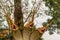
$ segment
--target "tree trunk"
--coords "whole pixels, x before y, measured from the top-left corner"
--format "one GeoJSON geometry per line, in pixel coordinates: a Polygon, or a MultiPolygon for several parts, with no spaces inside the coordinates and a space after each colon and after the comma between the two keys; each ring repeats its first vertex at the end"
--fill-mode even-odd
{"type": "Polygon", "coordinates": [[[22,37],[21,31],[16,31],[14,34],[14,36],[15,40],[39,40],[39,39],[41,35],[37,30],[32,31],[31,29],[26,28],[25,27],[23,31],[23,35],[22,37]]]}
{"type": "Polygon", "coordinates": [[[14,14],[14,21],[15,23],[19,28],[20,29],[15,32],[13,32],[13,36],[15,39],[16,40],[23,40],[23,35],[22,30],[24,26],[23,19],[23,15],[21,5],[21,0],[14,0],[14,5],[15,9],[14,14]]]}
{"type": "Polygon", "coordinates": [[[15,6],[14,18],[15,24],[21,29],[23,29],[24,24],[23,23],[23,15],[21,5],[21,0],[14,0],[14,8],[15,6]]]}
{"type": "Polygon", "coordinates": [[[13,36],[15,40],[23,40],[23,38],[20,30],[17,30],[17,31],[13,33],[13,36]]]}
{"type": "Polygon", "coordinates": [[[21,5],[21,0],[14,0],[15,10],[14,15],[14,19],[15,23],[19,28],[21,30],[18,30],[14,32],[13,31],[13,36],[15,39],[16,40],[38,40],[40,36],[40,34],[37,30],[33,31],[29,28],[25,28],[24,26],[23,19],[23,15],[21,5]]]}
{"type": "Polygon", "coordinates": [[[36,30],[32,31],[32,30],[28,28],[24,28],[23,32],[23,36],[24,40],[38,40],[40,36],[40,33],[36,30]]]}

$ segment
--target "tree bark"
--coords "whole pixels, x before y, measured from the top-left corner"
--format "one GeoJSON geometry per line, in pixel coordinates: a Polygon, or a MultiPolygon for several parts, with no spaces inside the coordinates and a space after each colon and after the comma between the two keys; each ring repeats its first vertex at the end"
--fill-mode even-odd
{"type": "Polygon", "coordinates": [[[14,39],[17,40],[39,40],[40,36],[41,38],[41,33],[40,35],[39,31],[36,30],[32,31],[31,29],[25,28],[24,27],[23,32],[21,35],[21,30],[20,32],[19,30],[14,33],[13,36],[14,34],[14,39]],[[23,37],[22,35],[23,34],[23,37]]]}
{"type": "Polygon", "coordinates": [[[23,21],[23,15],[21,5],[21,0],[14,0],[14,5],[15,9],[14,14],[14,20],[16,25],[21,29],[23,29],[24,24],[23,21]]]}
{"type": "Polygon", "coordinates": [[[33,30],[32,32],[32,30],[28,28],[24,28],[23,33],[23,39],[26,40],[39,40],[39,38],[41,35],[37,30],[33,30]]]}
{"type": "Polygon", "coordinates": [[[23,40],[23,29],[24,25],[23,20],[23,15],[21,5],[21,0],[14,0],[14,9],[15,7],[14,16],[14,21],[15,23],[19,28],[20,29],[15,32],[13,32],[13,36],[15,39],[16,40],[23,40]]]}
{"type": "Polygon", "coordinates": [[[15,8],[14,17],[15,24],[19,27],[20,30],[17,30],[17,31],[13,33],[13,38],[14,36],[15,40],[38,40],[40,36],[40,33],[39,32],[35,30],[36,31],[33,31],[29,28],[25,28],[24,26],[23,19],[23,15],[21,5],[21,0],[14,0],[14,4],[15,8]]]}

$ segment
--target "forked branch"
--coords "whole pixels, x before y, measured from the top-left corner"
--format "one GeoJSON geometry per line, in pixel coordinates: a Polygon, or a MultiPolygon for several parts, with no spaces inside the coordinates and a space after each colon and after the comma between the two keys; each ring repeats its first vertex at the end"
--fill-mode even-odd
{"type": "Polygon", "coordinates": [[[49,26],[52,25],[52,24],[54,21],[55,20],[51,20],[51,22],[47,24],[47,25],[41,28],[36,29],[42,34],[46,31],[49,26]]]}
{"type": "Polygon", "coordinates": [[[6,13],[5,16],[9,26],[10,26],[10,30],[14,30],[14,31],[18,29],[17,24],[16,26],[10,17],[9,13],[6,13]]]}

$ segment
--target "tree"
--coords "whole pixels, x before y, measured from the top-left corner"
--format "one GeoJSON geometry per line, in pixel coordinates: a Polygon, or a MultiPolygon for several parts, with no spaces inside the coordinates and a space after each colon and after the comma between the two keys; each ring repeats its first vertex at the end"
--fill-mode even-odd
{"type": "MultiPolygon", "coordinates": [[[[17,39],[19,40],[20,39],[20,40],[23,40],[24,39],[24,40],[37,40],[38,37],[39,37],[39,32],[35,30],[35,31],[32,32],[32,30],[30,28],[29,29],[28,28],[20,28],[20,32],[19,31],[16,34],[14,34],[15,39],[17,40],[17,39]],[[20,36],[18,35],[19,32],[20,36]],[[37,38],[36,37],[37,36],[37,38]],[[17,38],[17,37],[19,37],[17,38]],[[18,38],[20,38],[18,39],[18,38]],[[36,32],[36,33],[35,33],[36,32]],[[34,36],[35,36],[35,37],[34,36]],[[32,38],[31,37],[32,37],[32,38]],[[35,38],[36,38],[36,39],[35,38]]],[[[14,13],[15,15],[14,16],[15,16],[15,22],[17,23],[16,25],[18,25],[19,27],[25,27],[23,26],[23,15],[21,10],[21,0],[14,0],[15,3],[15,12],[14,13]],[[18,11],[21,11],[21,12],[18,12],[18,11]],[[21,15],[20,17],[19,15],[21,15]]]]}
{"type": "MultiPolygon", "coordinates": [[[[49,15],[53,17],[52,19],[49,19],[47,20],[47,23],[44,22],[43,24],[43,27],[42,28],[35,29],[35,26],[33,21],[34,21],[34,18],[33,17],[34,17],[34,15],[36,15],[40,7],[41,1],[38,2],[38,3],[36,4],[36,0],[35,0],[35,2],[33,3],[33,8],[31,10],[30,14],[28,16],[26,20],[27,21],[29,17],[32,18],[33,20],[32,22],[30,22],[28,21],[30,23],[28,24],[29,25],[29,28],[26,27],[24,26],[24,21],[23,21],[23,14],[25,14],[25,13],[23,13],[23,11],[22,11],[22,3],[21,3],[22,0],[14,0],[14,5],[13,5],[15,9],[15,10],[12,10],[12,11],[14,11],[14,13],[12,13],[10,7],[12,7],[12,6],[3,5],[4,3],[8,2],[12,4],[10,1],[10,0],[7,0],[4,2],[1,0],[0,3],[1,4],[1,8],[3,10],[3,12],[1,12],[4,16],[10,28],[9,28],[9,31],[7,32],[12,33],[12,36],[15,40],[44,40],[40,38],[42,37],[43,34],[44,34],[44,32],[46,32],[46,30],[49,30],[50,34],[53,34],[53,32],[55,29],[60,27],[60,21],[59,21],[60,20],[60,16],[59,17],[60,13],[59,13],[59,5],[58,5],[59,4],[59,1],[56,0],[54,1],[54,0],[45,0],[46,3],[46,6],[48,6],[49,7],[49,11],[48,12],[46,12],[47,15],[49,15]],[[14,15],[14,21],[11,19],[11,14],[13,14],[14,15]],[[37,6],[35,6],[35,3],[37,6]],[[31,23],[31,25],[29,25],[31,23]],[[33,27],[31,27],[33,25],[33,27]],[[58,26],[56,27],[56,25],[58,26]],[[31,16],[33,16],[31,17],[31,16]],[[55,28],[53,29],[53,28],[55,28]],[[7,7],[6,6],[7,6],[7,7]],[[57,6],[57,7],[56,7],[57,6]]],[[[27,6],[28,4],[25,5],[27,6]]],[[[28,3],[28,2],[27,2],[28,3]]],[[[10,35],[10,34],[9,34],[10,35]]],[[[11,39],[11,38],[10,38],[11,39]]],[[[13,40],[13,39],[12,40],[13,40]]]]}
{"type": "MultiPolygon", "coordinates": [[[[45,13],[48,15],[50,15],[54,18],[52,18],[54,21],[52,25],[51,24],[52,27],[48,29],[50,30],[52,30],[52,32],[55,30],[57,29],[55,28],[60,29],[60,25],[59,27],[60,23],[59,19],[60,21],[60,17],[59,14],[60,16],[59,10],[60,2],[59,4],[60,1],[56,0],[45,0],[46,3],[44,4],[49,7],[50,10],[49,13],[45,13]],[[53,28],[54,28],[55,29],[53,29],[53,28]],[[51,28],[52,28],[52,29],[51,29],[51,28]]],[[[58,32],[58,31],[57,30],[57,32],[58,32]]]]}

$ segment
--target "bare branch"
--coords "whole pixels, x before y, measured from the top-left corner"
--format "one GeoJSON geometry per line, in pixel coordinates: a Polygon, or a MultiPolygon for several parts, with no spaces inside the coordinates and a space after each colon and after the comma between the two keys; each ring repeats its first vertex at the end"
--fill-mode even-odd
{"type": "Polygon", "coordinates": [[[26,23],[27,19],[29,18],[32,13],[36,14],[40,7],[41,1],[39,1],[37,5],[38,6],[34,6],[36,4],[33,4],[33,7],[31,10],[30,14],[29,14],[24,23],[26,23]]]}

